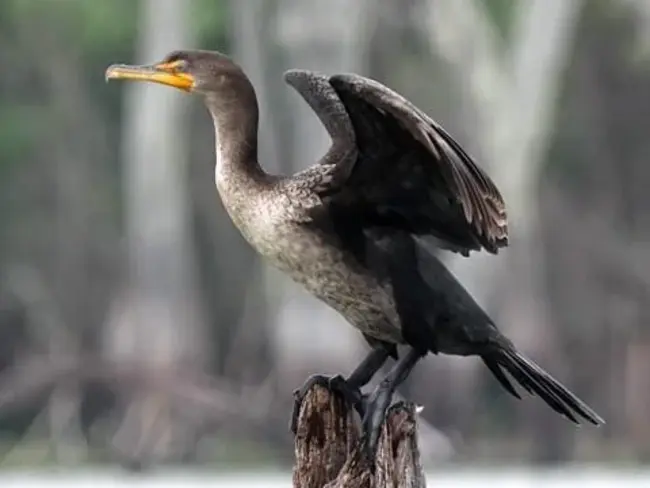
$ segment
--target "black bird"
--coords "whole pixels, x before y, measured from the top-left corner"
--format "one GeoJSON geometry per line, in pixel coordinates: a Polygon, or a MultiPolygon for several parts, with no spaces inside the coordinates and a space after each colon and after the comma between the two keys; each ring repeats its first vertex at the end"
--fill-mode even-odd
{"type": "Polygon", "coordinates": [[[428,353],[479,356],[507,392],[520,398],[506,372],[529,393],[541,397],[551,408],[578,424],[580,417],[596,425],[604,422],[594,411],[541,368],[518,352],[458,281],[417,238],[434,237],[440,246],[464,255],[483,249],[494,254],[508,243],[505,203],[494,183],[446,131],[410,102],[376,81],[353,74],[326,75],[302,70],[289,70],[284,78],[314,110],[332,139],[332,145],[319,163],[291,176],[268,175],[260,166],[257,153],[258,107],[254,88],[242,69],[222,53],[206,51],[174,51],[157,64],[146,66],[113,65],[106,70],[106,78],[156,82],[201,95],[212,117],[216,133],[215,183],[228,214],[248,242],[265,258],[342,315],[362,333],[373,349],[349,378],[313,376],[301,390],[316,382],[327,381],[353,402],[363,416],[366,447],[373,453],[385,412],[397,386],[406,378],[418,360],[428,353]],[[390,356],[397,358],[396,344],[411,346],[368,399],[359,393],[390,356]]]}

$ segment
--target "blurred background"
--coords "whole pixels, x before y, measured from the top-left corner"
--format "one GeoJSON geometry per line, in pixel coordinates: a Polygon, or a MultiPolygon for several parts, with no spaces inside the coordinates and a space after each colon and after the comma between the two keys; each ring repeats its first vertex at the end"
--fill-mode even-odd
{"type": "Polygon", "coordinates": [[[271,470],[289,476],[293,458],[292,439],[287,428],[293,392],[311,372],[348,373],[367,350],[364,341],[343,319],[261,262],[239,235],[224,212],[213,184],[214,138],[212,124],[199,99],[159,86],[104,82],[104,68],[115,62],[154,62],[175,48],[199,47],[227,52],[243,66],[257,89],[261,109],[260,158],[267,172],[290,173],[314,164],[330,144],[312,111],[282,80],[283,71],[296,66],[331,73],[352,71],[377,79],[406,96],[442,124],[479,160],[502,190],[510,210],[512,245],[497,256],[474,254],[468,259],[441,253],[448,265],[519,347],[589,403],[609,422],[604,427],[576,429],[536,399],[515,400],[503,392],[478,359],[430,356],[419,365],[401,393],[424,406],[420,431],[423,462],[432,473],[480,466],[585,465],[640,467],[650,461],[650,246],[650,125],[650,2],[644,0],[154,0],[3,0],[0,4],[0,402],[0,454],[4,471],[48,467],[144,470],[167,468],[213,472],[271,470]]]}

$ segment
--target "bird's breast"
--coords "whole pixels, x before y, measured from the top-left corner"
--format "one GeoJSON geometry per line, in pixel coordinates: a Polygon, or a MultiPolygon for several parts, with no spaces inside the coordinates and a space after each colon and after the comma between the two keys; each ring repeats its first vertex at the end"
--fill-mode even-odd
{"type": "Polygon", "coordinates": [[[350,253],[342,246],[337,244],[336,236],[328,235],[325,230],[312,225],[305,225],[309,215],[302,215],[302,207],[293,205],[289,196],[277,193],[233,194],[223,182],[217,184],[225,207],[234,223],[243,236],[258,253],[265,258],[266,262],[277,268],[312,294],[336,310],[361,331],[378,339],[393,342],[402,342],[399,319],[391,292],[379,283],[371,271],[355,263],[350,253]]]}
{"type": "Polygon", "coordinates": [[[301,241],[297,239],[300,233],[297,225],[288,218],[287,202],[282,201],[281,195],[277,195],[270,192],[249,190],[245,191],[239,188],[233,188],[233,183],[227,179],[221,178],[217,175],[216,182],[219,193],[224,206],[231,219],[246,241],[260,254],[277,265],[281,264],[282,258],[289,259],[293,256],[304,251],[301,241]]]}

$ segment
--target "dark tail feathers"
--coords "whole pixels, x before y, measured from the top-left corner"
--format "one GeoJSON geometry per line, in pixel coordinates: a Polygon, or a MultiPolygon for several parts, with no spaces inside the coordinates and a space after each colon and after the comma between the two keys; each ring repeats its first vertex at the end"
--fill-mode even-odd
{"type": "Polygon", "coordinates": [[[595,425],[605,424],[604,420],[594,411],[549,374],[531,360],[514,350],[503,349],[482,356],[483,361],[503,387],[514,396],[521,399],[519,394],[505,374],[504,370],[526,390],[529,394],[538,396],[542,399],[554,410],[576,424],[580,423],[578,416],[595,425]]]}

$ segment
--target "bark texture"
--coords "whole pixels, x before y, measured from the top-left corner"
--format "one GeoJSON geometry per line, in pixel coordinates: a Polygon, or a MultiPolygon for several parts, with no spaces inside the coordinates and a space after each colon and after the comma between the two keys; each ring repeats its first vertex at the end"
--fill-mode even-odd
{"type": "Polygon", "coordinates": [[[306,395],[300,409],[295,440],[295,463],[293,475],[293,488],[344,488],[348,487],[363,488],[424,488],[426,484],[420,462],[417,440],[415,405],[404,402],[397,403],[389,409],[386,421],[383,426],[376,458],[370,462],[360,449],[360,439],[359,422],[341,397],[316,384],[306,395]]]}

